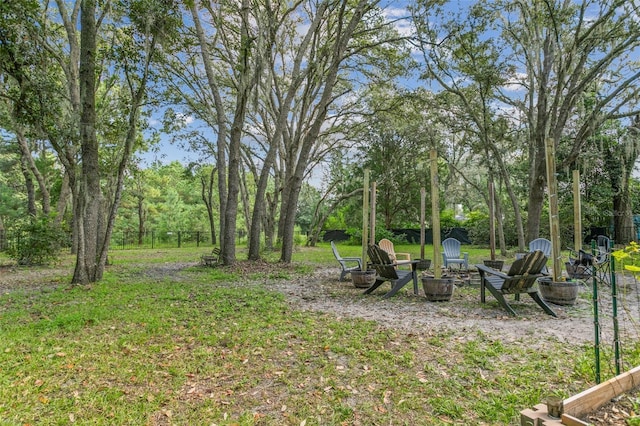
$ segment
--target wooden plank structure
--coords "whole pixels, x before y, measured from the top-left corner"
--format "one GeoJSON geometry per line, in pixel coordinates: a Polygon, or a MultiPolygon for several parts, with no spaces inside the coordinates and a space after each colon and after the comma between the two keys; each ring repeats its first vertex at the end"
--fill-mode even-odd
{"type": "Polygon", "coordinates": [[[563,401],[563,413],[560,419],[549,417],[546,404],[539,404],[532,408],[521,411],[521,426],[589,426],[589,423],[579,419],[597,410],[612,399],[640,386],[640,366],[633,369],[614,377],[583,392],[568,398],[563,401]]]}

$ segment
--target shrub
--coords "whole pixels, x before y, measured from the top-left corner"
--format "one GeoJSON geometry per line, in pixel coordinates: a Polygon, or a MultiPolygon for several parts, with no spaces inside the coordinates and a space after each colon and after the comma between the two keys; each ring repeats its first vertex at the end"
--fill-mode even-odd
{"type": "Polygon", "coordinates": [[[485,212],[475,211],[471,211],[467,216],[464,226],[468,230],[468,234],[473,243],[479,245],[488,243],[489,239],[489,217],[485,212]]]}
{"type": "Polygon", "coordinates": [[[16,238],[9,246],[6,253],[20,265],[36,265],[47,264],[57,260],[59,256],[61,248],[65,239],[65,234],[60,228],[55,226],[51,217],[44,217],[35,219],[19,228],[16,234],[16,238]]]}

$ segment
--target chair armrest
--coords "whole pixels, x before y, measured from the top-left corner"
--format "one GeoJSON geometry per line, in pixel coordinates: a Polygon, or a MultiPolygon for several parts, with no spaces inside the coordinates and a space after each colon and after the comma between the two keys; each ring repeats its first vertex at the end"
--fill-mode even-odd
{"type": "Polygon", "coordinates": [[[468,260],[469,253],[467,252],[463,252],[462,255],[463,253],[463,258],[467,260],[468,260]]]}
{"type": "Polygon", "coordinates": [[[486,266],[483,264],[477,264],[473,266],[475,266],[481,274],[482,275],[485,273],[497,276],[504,279],[506,279],[510,277],[506,274],[493,268],[486,266]]]}
{"type": "Polygon", "coordinates": [[[360,257],[343,257],[342,260],[345,261],[349,261],[358,262],[359,265],[362,266],[362,261],[360,257]]]}
{"type": "Polygon", "coordinates": [[[407,260],[407,261],[411,260],[411,256],[410,253],[397,252],[395,253],[396,257],[396,261],[401,260],[407,260]],[[402,256],[406,258],[407,259],[398,259],[398,256],[402,256]]]}

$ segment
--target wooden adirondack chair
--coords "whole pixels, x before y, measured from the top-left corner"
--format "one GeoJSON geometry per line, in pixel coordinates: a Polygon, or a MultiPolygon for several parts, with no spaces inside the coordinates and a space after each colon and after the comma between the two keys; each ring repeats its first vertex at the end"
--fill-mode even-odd
{"type": "MultiPolygon", "coordinates": [[[[547,258],[551,257],[552,247],[551,241],[547,239],[543,238],[539,238],[532,240],[529,244],[529,252],[532,252],[538,250],[542,251],[547,258]]],[[[543,273],[548,274],[548,270],[545,264],[542,270],[543,273]]]]}
{"type": "Polygon", "coordinates": [[[381,239],[378,244],[380,248],[388,253],[390,258],[392,262],[394,262],[398,265],[411,265],[411,257],[410,253],[399,252],[395,252],[394,246],[393,242],[387,239],[381,239]]]}
{"type": "Polygon", "coordinates": [[[332,249],[333,253],[336,259],[340,263],[341,271],[339,281],[344,281],[346,275],[353,271],[362,270],[362,261],[360,257],[341,257],[333,240],[330,242],[332,249]]]}
{"type": "Polygon", "coordinates": [[[488,289],[490,292],[510,315],[516,316],[516,313],[506,300],[504,296],[510,294],[514,294],[517,299],[520,294],[527,293],[547,314],[557,317],[556,313],[542,300],[535,285],[538,278],[546,276],[541,272],[546,263],[547,258],[542,251],[537,250],[527,254],[513,263],[507,274],[501,272],[481,264],[476,266],[480,274],[481,282],[481,302],[485,304],[485,289],[488,289]]]}
{"type": "Polygon", "coordinates": [[[418,295],[418,284],[416,266],[419,261],[410,261],[411,266],[411,270],[398,270],[386,251],[382,249],[377,245],[370,245],[368,248],[368,255],[371,261],[370,267],[372,267],[376,270],[377,274],[375,283],[364,292],[364,294],[370,294],[386,281],[390,281],[392,288],[382,297],[387,298],[393,296],[405,285],[409,282],[413,280],[414,290],[414,294],[418,295]]]}
{"type": "Polygon", "coordinates": [[[220,260],[221,251],[219,247],[214,247],[211,253],[209,254],[203,254],[201,257],[201,264],[205,266],[214,266],[218,264],[220,260]]]}

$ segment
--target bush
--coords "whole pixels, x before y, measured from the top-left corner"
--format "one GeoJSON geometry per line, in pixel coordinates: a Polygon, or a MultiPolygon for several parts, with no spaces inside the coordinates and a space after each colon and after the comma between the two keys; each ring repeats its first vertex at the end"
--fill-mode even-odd
{"type": "Polygon", "coordinates": [[[473,243],[479,245],[483,245],[488,244],[490,236],[489,235],[489,217],[485,212],[475,211],[471,211],[467,216],[464,226],[468,230],[468,234],[473,243]]]}
{"type": "Polygon", "coordinates": [[[20,265],[36,265],[47,264],[57,260],[59,256],[61,248],[65,239],[65,233],[59,228],[54,226],[52,218],[48,217],[43,217],[34,220],[27,224],[22,226],[17,232],[14,240],[9,246],[7,250],[7,254],[20,265]]]}

